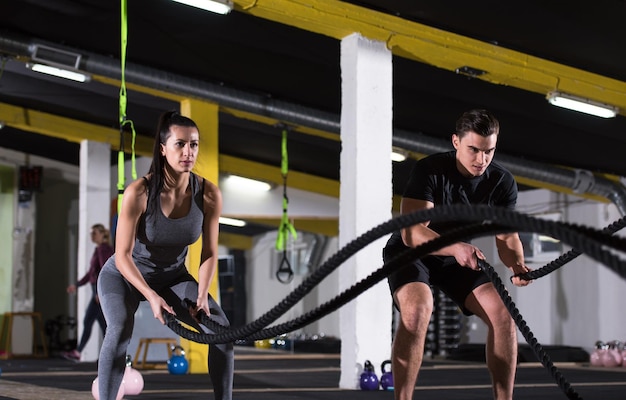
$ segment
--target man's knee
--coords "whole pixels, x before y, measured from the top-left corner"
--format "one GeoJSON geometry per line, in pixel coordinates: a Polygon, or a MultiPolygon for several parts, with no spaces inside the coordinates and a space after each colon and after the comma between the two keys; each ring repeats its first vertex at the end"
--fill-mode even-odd
{"type": "Polygon", "coordinates": [[[425,330],[430,322],[432,314],[432,308],[427,305],[413,305],[405,308],[400,312],[401,322],[406,329],[411,332],[416,332],[420,330],[425,330]]]}
{"type": "Polygon", "coordinates": [[[399,308],[401,324],[410,332],[415,332],[426,329],[431,319],[433,308],[433,302],[432,293],[427,285],[419,283],[405,285],[395,292],[395,301],[399,308]]]}

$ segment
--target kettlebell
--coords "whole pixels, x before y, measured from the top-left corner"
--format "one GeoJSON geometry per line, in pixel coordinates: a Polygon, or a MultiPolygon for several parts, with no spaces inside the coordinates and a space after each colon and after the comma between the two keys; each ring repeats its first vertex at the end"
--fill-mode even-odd
{"type": "Polygon", "coordinates": [[[595,347],[593,351],[590,356],[590,364],[593,366],[603,366],[603,354],[607,352],[608,350],[608,345],[604,342],[599,340],[595,342],[595,347]]]}
{"type": "Polygon", "coordinates": [[[369,391],[374,390],[378,390],[379,383],[372,364],[369,360],[366,360],[364,364],[364,370],[360,377],[360,388],[363,390],[367,390],[369,391]]]}
{"type": "Polygon", "coordinates": [[[172,346],[172,356],[167,362],[168,371],[174,375],[183,375],[187,373],[188,369],[188,362],[184,356],[185,352],[181,346],[172,346]]]}
{"type": "Polygon", "coordinates": [[[382,374],[380,380],[380,384],[383,390],[393,391],[394,389],[393,377],[391,369],[391,360],[384,360],[381,365],[381,370],[382,374]],[[386,366],[389,365],[389,371],[386,371],[386,366]]]}
{"type": "Polygon", "coordinates": [[[623,346],[621,342],[616,340],[608,342],[608,350],[601,355],[601,359],[603,366],[608,367],[614,367],[621,366],[622,362],[621,349],[623,346]]]}
{"type": "Polygon", "coordinates": [[[125,394],[132,395],[139,395],[142,391],[144,387],[144,380],[142,375],[139,371],[132,367],[132,357],[129,355],[127,355],[126,360],[126,366],[125,371],[123,377],[122,385],[124,386],[124,390],[125,394]]]}

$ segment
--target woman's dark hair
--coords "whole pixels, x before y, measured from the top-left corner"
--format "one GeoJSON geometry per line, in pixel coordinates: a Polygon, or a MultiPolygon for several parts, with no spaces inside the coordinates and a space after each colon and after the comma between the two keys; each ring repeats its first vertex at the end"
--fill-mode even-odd
{"type": "Polygon", "coordinates": [[[164,186],[164,178],[165,158],[161,153],[161,144],[164,145],[171,134],[170,126],[180,126],[198,128],[195,122],[191,119],[182,115],[177,111],[167,111],[160,116],[155,137],[152,162],[149,171],[150,177],[148,181],[148,211],[153,212],[156,205],[156,200],[164,186]]]}
{"type": "Polygon", "coordinates": [[[480,109],[475,110],[471,110],[463,113],[456,123],[456,134],[460,137],[465,136],[468,132],[472,131],[484,137],[494,134],[499,135],[499,122],[491,113],[486,110],[480,109]]]}

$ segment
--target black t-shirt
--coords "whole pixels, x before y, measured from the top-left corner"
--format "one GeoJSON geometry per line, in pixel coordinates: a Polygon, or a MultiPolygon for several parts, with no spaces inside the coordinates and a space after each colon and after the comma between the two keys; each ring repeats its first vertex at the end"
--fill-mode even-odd
{"type": "MultiPolygon", "coordinates": [[[[456,151],[434,154],[420,160],[414,165],[402,197],[428,201],[436,205],[469,204],[480,204],[514,209],[517,198],[517,185],[512,174],[493,160],[481,176],[466,178],[458,170],[456,164],[456,151]]],[[[442,234],[454,227],[454,222],[433,223],[428,226],[437,233],[442,234]]],[[[400,232],[395,232],[389,240],[387,246],[393,246],[403,245],[400,232]]]]}

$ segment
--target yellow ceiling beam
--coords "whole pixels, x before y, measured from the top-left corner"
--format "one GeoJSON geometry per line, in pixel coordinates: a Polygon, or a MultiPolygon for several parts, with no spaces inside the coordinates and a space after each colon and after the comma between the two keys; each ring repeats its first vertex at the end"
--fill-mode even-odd
{"type": "MultiPolygon", "coordinates": [[[[4,103],[0,103],[0,121],[13,128],[25,131],[53,137],[75,143],[79,143],[83,140],[91,140],[110,144],[112,149],[118,150],[120,146],[120,131],[118,130],[42,112],[11,105],[4,103]]],[[[135,144],[136,154],[151,157],[153,139],[138,136],[135,144]]],[[[125,135],[125,149],[131,149],[131,140],[130,135],[125,135]]]]}
{"type": "MultiPolygon", "coordinates": [[[[283,180],[280,166],[272,166],[230,156],[221,154],[219,161],[220,171],[223,172],[268,182],[277,185],[283,185],[283,180]]],[[[288,187],[316,193],[337,198],[339,197],[339,182],[335,180],[324,178],[291,170],[288,173],[287,181],[288,187]]]]}
{"type": "Polygon", "coordinates": [[[384,42],[395,55],[451,71],[466,65],[487,72],[477,78],[496,84],[510,86],[545,95],[553,89],[619,107],[621,115],[626,115],[626,82],[621,81],[526,54],[424,25],[380,12],[335,0],[234,0],[236,10],[256,16],[341,40],[352,33],[358,33],[367,38],[384,42]]]}
{"type": "MultiPolygon", "coordinates": [[[[274,118],[269,117],[227,107],[221,107],[220,111],[227,113],[237,118],[250,120],[272,126],[276,125],[279,123],[285,123],[284,121],[280,121],[274,118]]],[[[323,131],[321,130],[300,125],[293,125],[289,124],[290,128],[294,131],[301,133],[319,137],[325,139],[340,142],[340,135],[337,133],[323,131]]]]}
{"type": "MultiPolygon", "coordinates": [[[[120,134],[118,130],[37,111],[0,102],[0,121],[12,128],[78,143],[84,140],[91,140],[110,144],[113,150],[119,149],[120,134]]],[[[218,161],[220,172],[233,174],[266,181],[281,185],[283,181],[280,166],[272,166],[221,154],[218,161]]],[[[339,181],[319,177],[291,170],[289,171],[287,183],[288,187],[339,198],[339,181]]],[[[152,157],[153,145],[153,139],[142,135],[136,135],[135,151],[136,155],[141,156],[152,157]]],[[[125,148],[127,152],[131,147],[130,134],[126,133],[125,138],[125,148]]]]}

